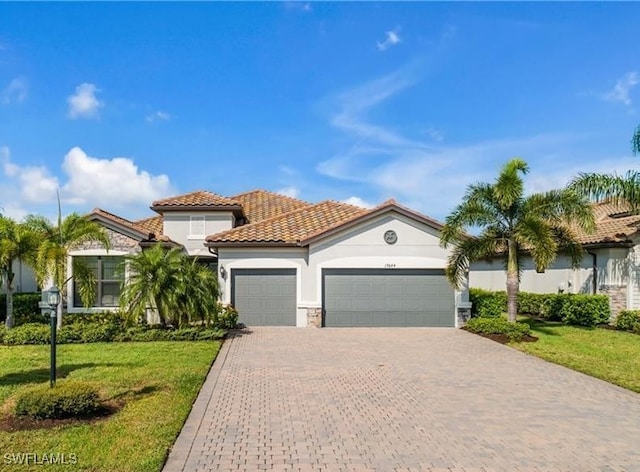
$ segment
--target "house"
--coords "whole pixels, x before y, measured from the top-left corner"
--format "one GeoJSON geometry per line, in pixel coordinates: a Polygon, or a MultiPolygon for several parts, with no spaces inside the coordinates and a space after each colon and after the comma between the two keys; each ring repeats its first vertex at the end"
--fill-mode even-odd
{"type": "MultiPolygon", "coordinates": [[[[81,257],[94,268],[98,283],[95,310],[113,309],[118,303],[120,285],[127,273],[116,270],[126,256],[158,243],[180,247],[189,255],[208,263],[219,274],[222,302],[233,304],[239,311],[241,321],[248,325],[319,326],[459,326],[458,315],[463,316],[468,310],[468,292],[454,290],[443,273],[449,251],[439,246],[440,223],[390,200],[373,209],[366,209],[334,201],[325,201],[314,204],[261,189],[228,197],[205,191],[199,191],[154,201],[150,207],[157,215],[137,221],[131,221],[101,209],[95,209],[89,217],[104,226],[112,243],[108,252],[98,243],[88,243],[70,252],[70,258],[81,257]]],[[[86,311],[76,293],[68,307],[69,312],[86,311]]],[[[69,280],[68,293],[74,293],[73,280],[69,280]]]]}
{"type": "MultiPolygon", "coordinates": [[[[613,315],[624,309],[640,309],[640,215],[634,215],[625,209],[607,202],[593,205],[597,228],[595,232],[590,234],[580,231],[577,236],[586,252],[579,269],[572,269],[569,259],[561,254],[552,265],[542,273],[538,273],[530,257],[521,258],[522,268],[520,290],[537,293],[562,293],[608,294],[613,315]]],[[[506,276],[502,262],[496,260],[491,262],[478,262],[471,265],[469,273],[469,286],[491,290],[505,290],[506,276]]]]}

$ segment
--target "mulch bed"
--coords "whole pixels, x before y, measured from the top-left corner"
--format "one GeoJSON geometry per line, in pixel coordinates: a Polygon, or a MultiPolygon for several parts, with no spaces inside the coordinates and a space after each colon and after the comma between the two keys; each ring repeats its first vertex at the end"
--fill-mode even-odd
{"type": "Polygon", "coordinates": [[[87,424],[95,423],[104,419],[116,413],[123,405],[115,403],[108,403],[100,410],[93,415],[75,418],[53,419],[37,419],[26,417],[20,417],[12,415],[5,415],[0,418],[0,431],[9,432],[27,431],[31,430],[56,428],[61,426],[87,424]]]}
{"type": "MultiPolygon", "coordinates": [[[[501,344],[509,344],[510,340],[507,335],[503,334],[487,334],[475,333],[463,327],[462,329],[464,330],[492,340],[501,344]]],[[[533,336],[529,335],[525,335],[520,342],[537,342],[540,338],[533,336]]]]}

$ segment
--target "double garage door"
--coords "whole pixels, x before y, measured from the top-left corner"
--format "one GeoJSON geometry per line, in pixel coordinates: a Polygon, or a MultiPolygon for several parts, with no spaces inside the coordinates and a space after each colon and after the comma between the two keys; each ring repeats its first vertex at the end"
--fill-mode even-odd
{"type": "MultiPolygon", "coordinates": [[[[324,311],[323,324],[328,327],[368,326],[390,327],[399,326],[454,326],[454,291],[441,270],[387,269],[325,269],[322,273],[322,302],[324,311]]],[[[296,271],[292,269],[232,269],[231,274],[232,302],[240,314],[240,321],[249,326],[296,326],[296,271]]]]}
{"type": "Polygon", "coordinates": [[[380,327],[446,327],[454,326],[454,291],[441,270],[386,269],[325,269],[323,273],[323,291],[324,325],[330,327],[367,326],[380,327]]]}

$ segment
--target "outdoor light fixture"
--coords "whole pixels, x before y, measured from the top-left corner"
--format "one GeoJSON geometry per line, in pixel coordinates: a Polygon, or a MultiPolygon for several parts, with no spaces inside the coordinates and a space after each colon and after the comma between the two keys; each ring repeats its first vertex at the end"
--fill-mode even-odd
{"type": "Polygon", "coordinates": [[[226,279],[226,274],[227,274],[225,269],[224,266],[220,266],[219,273],[220,271],[220,276],[224,279],[226,279]]]}
{"type": "Polygon", "coordinates": [[[58,306],[61,301],[61,296],[60,291],[57,286],[54,285],[47,290],[47,302],[50,308],[51,330],[51,352],[50,375],[50,387],[54,386],[56,382],[56,340],[57,318],[57,310],[58,306]]]}

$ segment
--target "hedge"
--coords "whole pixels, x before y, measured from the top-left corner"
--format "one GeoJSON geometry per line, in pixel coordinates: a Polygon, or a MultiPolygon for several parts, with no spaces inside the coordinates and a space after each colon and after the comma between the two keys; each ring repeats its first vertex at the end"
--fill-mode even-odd
{"type": "MultiPolygon", "coordinates": [[[[130,328],[120,327],[112,323],[88,322],[76,322],[63,325],[57,332],[57,344],[64,344],[106,342],[135,342],[158,341],[199,341],[218,340],[224,338],[227,331],[217,328],[203,326],[179,329],[175,330],[166,328],[137,325],[130,328]]],[[[44,324],[30,323],[7,330],[4,326],[0,326],[0,343],[7,345],[50,344],[50,327],[44,324]]]]}
{"type": "Polygon", "coordinates": [[[98,411],[102,407],[99,393],[96,387],[89,383],[77,381],[65,381],[57,384],[51,389],[48,383],[26,388],[16,395],[14,413],[18,416],[25,416],[38,419],[79,417],[90,415],[98,411]]]}
{"type": "Polygon", "coordinates": [[[465,326],[466,330],[479,334],[505,334],[512,341],[520,341],[526,335],[530,334],[530,326],[525,323],[512,323],[501,316],[499,317],[478,317],[470,319],[465,326]]]}
{"type": "MultiPolygon", "coordinates": [[[[14,293],[13,298],[13,312],[16,325],[26,322],[33,321],[35,317],[42,317],[40,309],[38,305],[41,299],[41,293],[36,293],[25,292],[23,293],[14,293]]],[[[0,321],[4,322],[6,319],[6,294],[0,294],[0,321]]]]}
{"type": "MultiPolygon", "coordinates": [[[[592,326],[609,322],[611,315],[608,296],[604,295],[564,294],[540,294],[524,292],[518,292],[518,314],[528,315],[551,321],[561,321],[568,324],[587,326],[592,326]]],[[[494,292],[475,288],[470,288],[470,300],[472,304],[472,315],[479,317],[500,317],[507,311],[507,296],[505,291],[498,291],[494,292]]]]}
{"type": "Polygon", "coordinates": [[[616,318],[615,326],[617,330],[631,331],[640,334],[640,310],[621,310],[616,318]]]}

